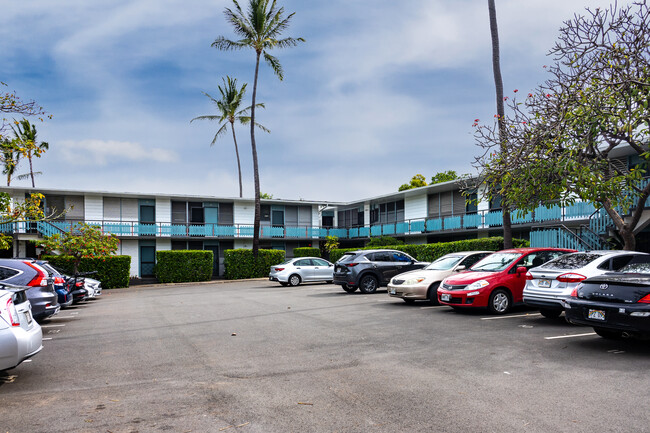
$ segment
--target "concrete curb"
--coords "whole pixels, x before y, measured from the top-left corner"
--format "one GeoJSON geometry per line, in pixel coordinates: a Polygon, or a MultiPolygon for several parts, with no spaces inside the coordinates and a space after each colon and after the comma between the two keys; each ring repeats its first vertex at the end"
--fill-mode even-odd
{"type": "Polygon", "coordinates": [[[224,280],[216,280],[193,282],[169,283],[141,284],[143,285],[132,285],[126,288],[102,289],[107,291],[114,290],[127,290],[145,288],[157,288],[175,286],[202,285],[219,284],[223,284],[239,282],[264,281],[269,281],[268,278],[252,278],[250,279],[224,280]]]}

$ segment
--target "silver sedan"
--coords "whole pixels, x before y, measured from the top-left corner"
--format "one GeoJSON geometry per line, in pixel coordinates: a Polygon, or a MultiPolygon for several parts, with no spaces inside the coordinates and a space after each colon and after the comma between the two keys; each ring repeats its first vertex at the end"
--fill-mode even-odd
{"type": "Polygon", "coordinates": [[[296,286],[303,282],[324,281],[332,283],[334,265],[330,262],[321,258],[313,257],[302,257],[298,258],[290,259],[282,263],[271,267],[269,277],[269,281],[276,281],[285,286],[296,286]]]}
{"type": "Polygon", "coordinates": [[[23,289],[16,289],[12,288],[8,290],[0,289],[0,371],[15,367],[23,361],[39,352],[42,348],[42,331],[40,326],[33,318],[31,312],[31,305],[23,289]]]}

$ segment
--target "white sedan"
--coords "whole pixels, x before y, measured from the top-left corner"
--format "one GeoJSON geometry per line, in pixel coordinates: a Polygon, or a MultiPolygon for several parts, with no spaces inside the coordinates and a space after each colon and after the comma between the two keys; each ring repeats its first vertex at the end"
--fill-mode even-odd
{"type": "Polygon", "coordinates": [[[331,283],[333,279],[333,273],[334,265],[330,262],[321,258],[313,257],[302,257],[298,258],[290,259],[282,263],[271,267],[269,277],[269,281],[277,281],[283,286],[296,286],[303,282],[325,281],[331,283]]]}
{"type": "Polygon", "coordinates": [[[0,285],[0,371],[15,367],[23,361],[42,350],[42,331],[40,326],[33,318],[31,311],[31,305],[25,293],[24,288],[12,287],[0,285]]]}

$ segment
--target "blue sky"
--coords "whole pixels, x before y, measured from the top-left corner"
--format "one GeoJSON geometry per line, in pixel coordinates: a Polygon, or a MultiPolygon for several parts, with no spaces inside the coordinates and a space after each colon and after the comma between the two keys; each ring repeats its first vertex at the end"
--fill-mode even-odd
{"type": "MultiPolygon", "coordinates": [[[[297,48],[275,51],[285,70],[285,81],[279,81],[265,64],[261,65],[257,100],[267,105],[256,118],[272,132],[257,135],[262,190],[277,198],[338,201],[354,200],[393,192],[418,172],[429,178],[438,171],[475,172],[470,163],[478,152],[473,139],[473,119],[492,122],[495,107],[487,1],[483,0],[287,0],[278,2],[295,15],[286,35],[307,39],[297,48]]],[[[222,77],[229,75],[249,84],[248,101],[251,95],[254,69],[254,52],[221,52],[209,46],[217,36],[236,37],[222,15],[231,0],[98,0],[11,0],[3,4],[0,19],[0,79],[24,99],[34,99],[54,117],[37,125],[39,139],[50,143],[50,150],[34,166],[44,174],[36,179],[36,187],[127,192],[190,194],[236,197],[239,193],[234,147],[229,133],[210,147],[217,123],[189,121],[196,116],[216,113],[202,91],[217,96],[222,77]]],[[[529,91],[545,79],[543,66],[552,62],[546,54],[556,40],[562,22],[589,7],[609,5],[598,0],[497,0],[503,78],[506,94],[529,91]]],[[[249,129],[241,126],[236,129],[241,154],[245,197],[253,197],[252,166],[249,129]]],[[[12,185],[29,185],[29,181],[14,181],[12,185]]],[[[26,163],[17,171],[27,172],[26,163]]]]}

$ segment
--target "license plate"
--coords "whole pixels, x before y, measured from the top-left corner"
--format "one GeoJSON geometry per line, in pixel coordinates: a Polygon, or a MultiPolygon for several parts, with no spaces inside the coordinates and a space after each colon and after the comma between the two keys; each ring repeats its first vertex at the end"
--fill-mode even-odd
{"type": "Polygon", "coordinates": [[[450,301],[451,299],[451,295],[449,294],[441,294],[441,300],[444,301],[450,301]]]}
{"type": "Polygon", "coordinates": [[[538,287],[543,288],[550,288],[551,286],[551,280],[547,279],[540,279],[538,283],[538,287]]]}
{"type": "Polygon", "coordinates": [[[589,309],[587,318],[595,320],[605,321],[605,312],[606,311],[602,310],[589,309]]]}
{"type": "Polygon", "coordinates": [[[27,323],[30,324],[32,323],[32,316],[30,312],[28,311],[27,311],[24,313],[27,320],[27,323]]]}

